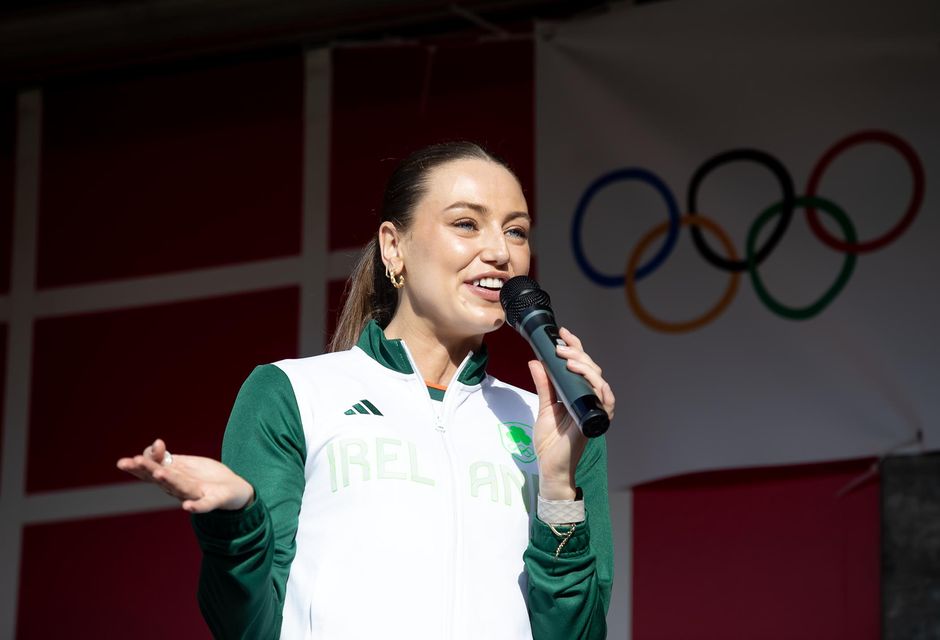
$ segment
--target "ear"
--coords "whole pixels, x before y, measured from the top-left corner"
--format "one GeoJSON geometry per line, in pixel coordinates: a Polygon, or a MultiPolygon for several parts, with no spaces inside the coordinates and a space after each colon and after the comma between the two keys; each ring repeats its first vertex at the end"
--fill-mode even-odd
{"type": "Polygon", "coordinates": [[[378,232],[378,242],[382,260],[385,265],[392,271],[399,274],[403,270],[404,260],[402,242],[402,236],[397,227],[390,221],[381,222],[378,232]]]}

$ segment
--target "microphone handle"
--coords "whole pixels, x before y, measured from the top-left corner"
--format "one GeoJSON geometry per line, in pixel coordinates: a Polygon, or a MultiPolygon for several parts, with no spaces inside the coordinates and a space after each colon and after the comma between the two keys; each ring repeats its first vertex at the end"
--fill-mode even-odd
{"type": "Polygon", "coordinates": [[[557,355],[556,346],[566,344],[560,337],[553,313],[549,309],[535,308],[521,319],[517,327],[521,334],[526,338],[539,360],[546,365],[548,375],[556,391],[556,395],[573,417],[582,433],[587,437],[597,437],[606,432],[609,427],[609,419],[593,389],[583,376],[568,369],[566,360],[557,355]]]}

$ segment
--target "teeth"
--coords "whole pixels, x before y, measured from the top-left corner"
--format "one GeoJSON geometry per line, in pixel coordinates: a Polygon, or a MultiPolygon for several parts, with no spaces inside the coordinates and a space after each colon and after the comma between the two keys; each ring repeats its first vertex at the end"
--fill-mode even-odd
{"type": "Polygon", "coordinates": [[[473,282],[474,285],[492,289],[502,289],[503,281],[497,278],[483,278],[481,279],[475,279],[473,282]]]}

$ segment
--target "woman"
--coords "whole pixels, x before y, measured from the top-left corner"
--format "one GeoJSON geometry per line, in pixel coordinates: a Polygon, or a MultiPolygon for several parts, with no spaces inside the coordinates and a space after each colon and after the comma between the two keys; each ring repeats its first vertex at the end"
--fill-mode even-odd
{"type": "MultiPolygon", "coordinates": [[[[200,607],[214,635],[226,638],[530,638],[604,638],[613,568],[606,482],[606,449],[602,438],[587,441],[556,398],[543,366],[534,359],[529,365],[538,396],[486,376],[483,336],[505,322],[498,291],[507,278],[528,273],[530,216],[518,180],[504,164],[470,142],[429,146],[406,159],[390,178],[383,204],[383,221],[351,277],[349,293],[329,354],[257,367],[239,392],[224,438],[222,460],[170,454],[159,439],[140,456],[120,459],[117,467],[161,486],[189,510],[204,556],[199,589],[200,607]]],[[[588,380],[612,418],[615,396],[576,336],[562,328],[559,355],[588,380]]]]}

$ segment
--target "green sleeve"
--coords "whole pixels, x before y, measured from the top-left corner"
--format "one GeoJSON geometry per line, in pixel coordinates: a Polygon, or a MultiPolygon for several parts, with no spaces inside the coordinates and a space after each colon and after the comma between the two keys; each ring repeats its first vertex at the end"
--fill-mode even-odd
{"type": "Polygon", "coordinates": [[[215,638],[275,638],[279,636],[288,572],[295,553],[295,537],[304,486],[305,440],[293,389],[287,376],[275,364],[256,367],[244,383],[236,399],[223,439],[222,461],[254,486],[256,501],[241,511],[218,511],[193,516],[193,524],[203,555],[197,599],[205,619],[215,638]]]}
{"type": "Polygon", "coordinates": [[[576,471],[576,481],[583,491],[587,520],[578,526],[557,557],[555,553],[560,541],[546,524],[537,518],[533,520],[529,546],[524,555],[528,579],[528,601],[533,640],[590,640],[606,638],[606,613],[609,606],[613,574],[613,549],[607,487],[607,456],[605,438],[595,438],[590,440],[576,471]]]}

